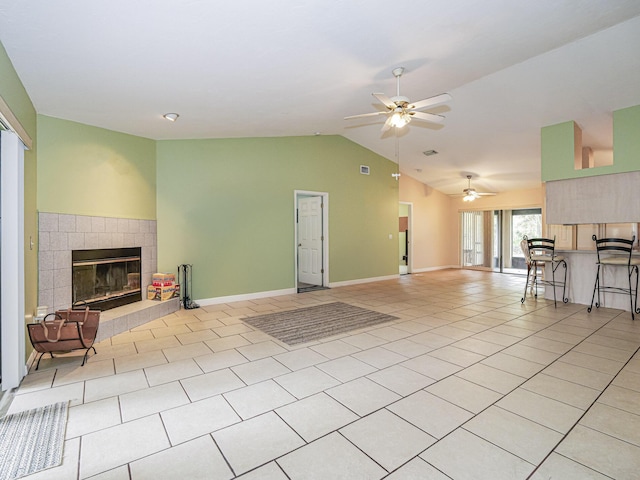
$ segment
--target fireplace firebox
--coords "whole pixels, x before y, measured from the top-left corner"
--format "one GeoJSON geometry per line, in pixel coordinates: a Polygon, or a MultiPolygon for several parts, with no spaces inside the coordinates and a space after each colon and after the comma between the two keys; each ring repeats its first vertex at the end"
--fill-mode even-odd
{"type": "Polygon", "coordinates": [[[93,309],[106,310],[142,300],[142,296],[140,276],[141,270],[141,247],[128,248],[97,249],[89,250],[72,250],[72,303],[74,307],[88,305],[93,309]]]}

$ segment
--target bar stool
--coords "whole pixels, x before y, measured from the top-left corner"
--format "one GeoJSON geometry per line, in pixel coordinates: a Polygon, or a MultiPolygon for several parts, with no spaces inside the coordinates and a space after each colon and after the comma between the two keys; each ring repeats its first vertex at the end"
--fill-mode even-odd
{"type": "Polygon", "coordinates": [[[632,258],[632,249],[635,238],[635,234],[632,239],[612,238],[600,238],[599,240],[595,234],[591,237],[595,242],[597,254],[597,270],[591,304],[587,310],[590,314],[594,303],[595,296],[597,290],[598,298],[595,304],[597,309],[601,304],[601,292],[607,292],[623,294],[628,294],[630,298],[631,315],[634,320],[634,313],[640,313],[640,309],[637,306],[637,295],[640,258],[632,258]],[[627,267],[628,287],[613,286],[601,285],[605,266],[610,267],[627,267]],[[635,290],[632,285],[632,277],[635,272],[635,290]]]}
{"type": "Polygon", "coordinates": [[[529,253],[529,258],[530,268],[528,269],[527,278],[525,285],[524,295],[521,300],[521,304],[525,302],[527,286],[529,286],[530,276],[533,275],[531,281],[533,286],[535,286],[535,296],[537,299],[537,290],[538,284],[548,285],[553,288],[554,300],[554,306],[557,306],[556,291],[556,287],[561,286],[563,287],[562,299],[563,303],[567,303],[569,299],[565,297],[566,287],[567,264],[563,256],[555,255],[555,236],[553,239],[543,238],[532,238],[530,239],[525,236],[522,240],[526,240],[529,253]],[[552,277],[551,281],[543,280],[539,280],[537,274],[537,269],[541,268],[544,273],[547,264],[550,264],[552,277]],[[564,269],[564,277],[562,282],[556,281],[556,271],[561,265],[564,269]]]}

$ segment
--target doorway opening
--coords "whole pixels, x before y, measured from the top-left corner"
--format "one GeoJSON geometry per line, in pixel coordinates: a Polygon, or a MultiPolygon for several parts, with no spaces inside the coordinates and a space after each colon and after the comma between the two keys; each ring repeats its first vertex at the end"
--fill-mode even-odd
{"type": "Polygon", "coordinates": [[[399,244],[399,253],[398,257],[399,261],[399,275],[411,274],[412,252],[412,243],[411,239],[412,233],[412,204],[407,202],[400,202],[399,207],[399,230],[398,234],[399,244]]]}
{"type": "Polygon", "coordinates": [[[297,292],[299,293],[328,288],[328,192],[295,191],[294,207],[295,221],[295,279],[297,292]]]}

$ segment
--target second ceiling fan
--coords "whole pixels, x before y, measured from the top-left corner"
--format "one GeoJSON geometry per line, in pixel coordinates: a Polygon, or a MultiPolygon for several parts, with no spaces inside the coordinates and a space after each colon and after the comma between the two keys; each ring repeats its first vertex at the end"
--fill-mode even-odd
{"type": "Polygon", "coordinates": [[[387,115],[387,118],[382,128],[383,133],[393,127],[400,128],[406,125],[413,119],[425,121],[439,124],[443,122],[445,116],[419,111],[429,107],[433,107],[450,101],[453,98],[447,92],[415,102],[411,102],[407,97],[400,95],[400,78],[404,72],[404,67],[399,67],[391,71],[396,78],[396,95],[390,98],[382,93],[373,93],[372,95],[381,103],[386,107],[386,111],[381,111],[349,116],[345,117],[345,120],[350,119],[382,115],[387,115]]]}
{"type": "Polygon", "coordinates": [[[468,180],[468,186],[463,191],[463,200],[466,202],[473,201],[481,196],[493,196],[497,194],[493,192],[477,192],[475,188],[471,187],[470,183],[472,176],[470,175],[465,176],[468,180]]]}

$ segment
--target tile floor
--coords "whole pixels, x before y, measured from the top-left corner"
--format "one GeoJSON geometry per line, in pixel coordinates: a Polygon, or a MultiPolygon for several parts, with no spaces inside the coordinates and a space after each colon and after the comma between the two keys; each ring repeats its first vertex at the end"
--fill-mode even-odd
{"type": "Polygon", "coordinates": [[[98,353],[82,368],[77,354],[46,361],[24,379],[10,406],[9,413],[64,400],[71,401],[63,465],[26,478],[67,479],[351,479],[624,479],[639,478],[640,461],[640,319],[634,323],[627,311],[601,309],[588,314],[584,305],[557,305],[530,297],[521,305],[524,278],[476,271],[448,270],[404,276],[394,280],[181,311],[97,344],[98,353]],[[394,315],[397,321],[292,348],[245,325],[242,317],[329,302],[340,301],[394,315]]]}

